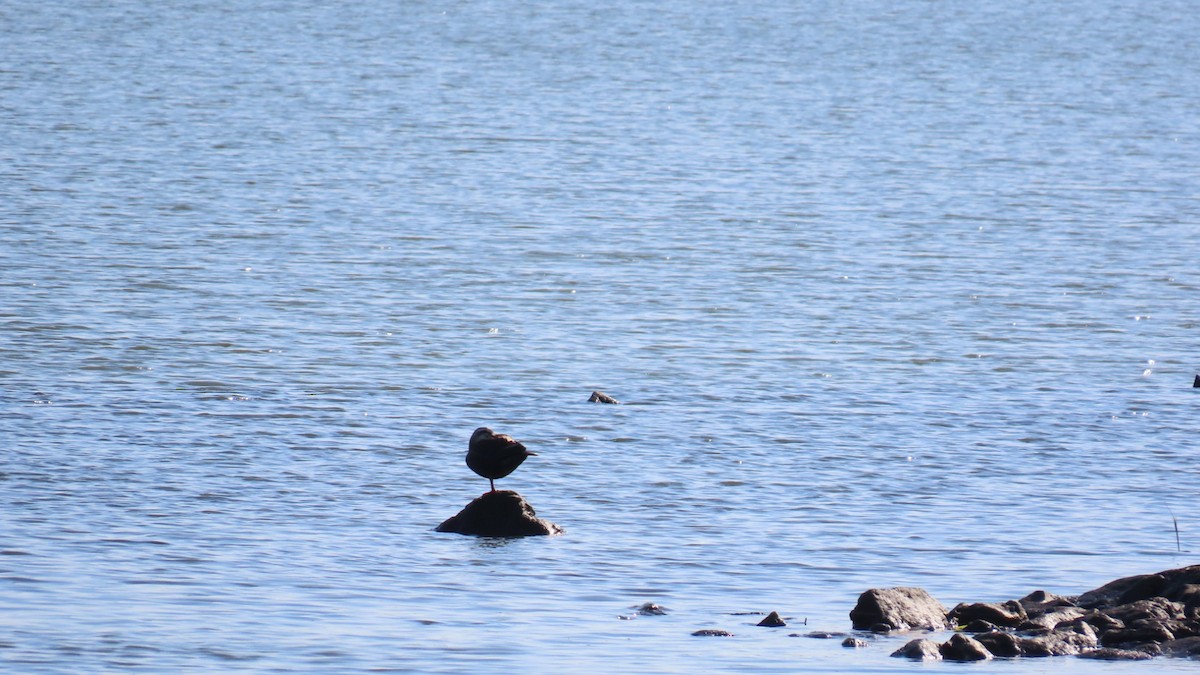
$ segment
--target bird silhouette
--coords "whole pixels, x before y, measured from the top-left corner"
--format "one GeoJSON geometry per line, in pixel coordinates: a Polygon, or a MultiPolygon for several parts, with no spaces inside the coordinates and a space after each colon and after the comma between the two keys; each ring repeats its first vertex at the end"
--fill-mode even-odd
{"type": "Polygon", "coordinates": [[[466,458],[466,463],[469,468],[480,476],[488,478],[491,486],[491,492],[496,492],[494,480],[505,477],[511,473],[530,456],[536,455],[510,436],[503,434],[497,434],[487,427],[479,427],[472,433],[466,458]]]}

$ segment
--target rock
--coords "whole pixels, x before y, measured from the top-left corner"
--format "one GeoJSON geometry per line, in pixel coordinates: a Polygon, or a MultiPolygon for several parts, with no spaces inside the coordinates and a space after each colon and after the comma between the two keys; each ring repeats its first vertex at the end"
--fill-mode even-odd
{"type": "Polygon", "coordinates": [[[1200,388],[1200,374],[1196,374],[1193,385],[1194,388],[1200,388]]]}
{"type": "Polygon", "coordinates": [[[963,632],[972,634],[981,633],[986,633],[996,631],[1000,629],[1000,627],[988,621],[981,619],[974,619],[961,628],[963,632]]]}
{"type": "Polygon", "coordinates": [[[1001,604],[993,603],[961,603],[951,610],[948,616],[953,625],[965,625],[977,620],[981,620],[997,626],[1012,627],[1018,626],[1028,618],[1027,612],[1019,602],[1011,600],[1001,604]]]}
{"type": "Polygon", "coordinates": [[[1104,610],[1104,614],[1111,618],[1119,620],[1128,626],[1138,621],[1151,620],[1161,621],[1184,618],[1184,607],[1180,604],[1158,596],[1150,599],[1139,600],[1104,610]]]}
{"type": "Polygon", "coordinates": [[[1074,607],[1075,603],[1069,597],[1048,593],[1043,590],[1037,590],[1017,601],[1025,610],[1028,616],[1041,615],[1061,607],[1074,607]]]}
{"type": "Polygon", "coordinates": [[[1183,584],[1173,589],[1169,595],[1164,596],[1171,600],[1182,603],[1186,608],[1193,608],[1200,607],[1200,584],[1183,584]]]}
{"type": "Polygon", "coordinates": [[[648,602],[634,609],[636,614],[646,616],[654,616],[667,614],[667,609],[654,603],[648,602]]]}
{"type": "Polygon", "coordinates": [[[1053,629],[1063,624],[1080,619],[1088,615],[1088,610],[1072,606],[1059,606],[1043,614],[1038,615],[1030,614],[1030,618],[1023,622],[1017,627],[1023,630],[1044,629],[1053,629]]]}
{"type": "Polygon", "coordinates": [[[488,537],[517,537],[541,535],[557,535],[563,532],[562,528],[548,521],[537,518],[533,507],[514,491],[505,490],[486,493],[471,502],[457,514],[437,526],[436,531],[488,537]]]}
{"type": "Polygon", "coordinates": [[[956,633],[946,642],[941,645],[939,650],[944,660],[969,661],[989,660],[994,657],[983,644],[973,638],[961,633],[956,633]]]}
{"type": "Polygon", "coordinates": [[[1117,630],[1113,630],[1103,633],[1100,637],[1100,643],[1106,647],[1111,647],[1125,645],[1140,645],[1148,643],[1160,643],[1174,640],[1175,636],[1171,631],[1157,622],[1138,622],[1142,625],[1117,630]]]}
{"type": "Polygon", "coordinates": [[[692,636],[711,637],[733,637],[733,634],[727,631],[716,629],[702,629],[691,633],[692,636]]]}
{"type": "Polygon", "coordinates": [[[881,624],[889,630],[906,630],[915,629],[944,630],[947,626],[945,607],[931,596],[924,589],[912,587],[900,587],[884,589],[871,589],[861,594],[855,607],[849,614],[854,628],[875,630],[876,626],[881,624]]]}
{"type": "Polygon", "coordinates": [[[1019,642],[1022,655],[1031,657],[1073,655],[1096,647],[1098,643],[1096,634],[1089,624],[1084,623],[1078,626],[1057,630],[1045,632],[1039,635],[1020,637],[1019,642]]]}
{"type": "Polygon", "coordinates": [[[829,639],[841,637],[845,637],[845,633],[820,631],[813,631],[803,635],[803,637],[818,639],[829,639]]]}
{"type": "Polygon", "coordinates": [[[619,401],[599,391],[593,391],[588,401],[591,402],[596,402],[608,404],[618,404],[619,401]]]}
{"type": "Polygon", "coordinates": [[[867,641],[861,638],[851,637],[847,637],[842,641],[841,646],[848,648],[866,648],[869,644],[867,641]]]}
{"type": "Polygon", "coordinates": [[[772,611],[770,614],[757,624],[757,626],[764,627],[782,627],[787,625],[785,621],[780,616],[776,611],[772,611]]]}
{"type": "Polygon", "coordinates": [[[1103,660],[1147,660],[1153,658],[1153,655],[1140,651],[1123,649],[1107,648],[1102,648],[1082,653],[1078,655],[1079,658],[1103,660]]]}
{"type": "Polygon", "coordinates": [[[1172,656],[1181,657],[1185,657],[1200,658],[1200,637],[1194,636],[1166,642],[1161,645],[1164,653],[1172,656]]]}
{"type": "Polygon", "coordinates": [[[928,639],[915,639],[908,642],[902,647],[891,654],[892,657],[903,658],[908,658],[913,660],[926,661],[936,660],[939,661],[943,659],[939,646],[935,641],[928,639]]]}
{"type": "Polygon", "coordinates": [[[975,639],[981,644],[992,654],[997,657],[1016,657],[1024,655],[1021,639],[1010,633],[998,631],[976,635],[975,639]]]}
{"type": "Polygon", "coordinates": [[[1188,586],[1200,584],[1200,564],[1169,570],[1154,574],[1138,575],[1118,579],[1083,594],[1078,599],[1077,604],[1082,607],[1103,609],[1156,597],[1174,598],[1185,592],[1188,586]]]}

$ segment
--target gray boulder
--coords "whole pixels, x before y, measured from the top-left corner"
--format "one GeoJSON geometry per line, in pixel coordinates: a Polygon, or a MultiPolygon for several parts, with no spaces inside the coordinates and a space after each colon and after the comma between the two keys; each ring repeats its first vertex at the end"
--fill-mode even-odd
{"type": "Polygon", "coordinates": [[[957,661],[972,661],[989,660],[994,657],[985,646],[973,638],[961,633],[956,633],[938,648],[944,660],[957,661]]]}
{"type": "Polygon", "coordinates": [[[914,587],[899,587],[884,589],[871,589],[861,594],[855,607],[849,614],[855,629],[867,629],[876,630],[880,627],[886,627],[886,630],[908,630],[913,629],[942,630],[947,629],[946,608],[923,589],[914,587]]]}
{"type": "Polygon", "coordinates": [[[1025,608],[1017,601],[1011,600],[1004,603],[961,603],[950,611],[948,618],[953,625],[966,625],[979,620],[987,622],[996,626],[1009,627],[1016,627],[1029,618],[1025,608]]]}
{"type": "Polygon", "coordinates": [[[892,657],[903,658],[907,658],[920,661],[939,661],[943,659],[940,647],[935,641],[928,639],[915,639],[908,642],[902,647],[891,654],[892,657]]]}
{"type": "Polygon", "coordinates": [[[472,501],[458,513],[437,526],[436,531],[488,537],[517,537],[562,534],[562,528],[551,522],[537,518],[533,507],[514,491],[506,490],[486,493],[472,501]]]}

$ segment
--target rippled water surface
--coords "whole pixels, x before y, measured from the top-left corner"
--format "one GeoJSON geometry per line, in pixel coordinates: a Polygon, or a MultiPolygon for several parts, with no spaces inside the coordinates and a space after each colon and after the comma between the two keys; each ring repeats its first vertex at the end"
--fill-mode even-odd
{"type": "MultiPolygon", "coordinates": [[[[1016,598],[1038,588],[1075,594],[1117,577],[1195,563],[1200,544],[1196,442],[1200,320],[1199,16],[1190,2],[1115,0],[1084,2],[555,2],[39,2],[16,0],[0,6],[0,665],[15,672],[176,671],[809,671],[912,672],[929,669],[887,658],[904,638],[884,638],[859,651],[789,633],[847,630],[856,595],[871,586],[922,585],[945,603],[1016,598]],[[540,453],[499,485],[522,492],[565,536],[505,541],[436,534],[431,529],[488,487],[461,461],[471,430],[486,423],[540,453]],[[753,627],[771,609],[790,619],[786,630],[753,627]],[[585,403],[594,388],[621,399],[621,406],[585,403]],[[642,602],[663,604],[667,616],[633,616],[642,602]],[[731,639],[691,638],[702,627],[733,631],[731,639]]],[[[1113,666],[1067,658],[981,665],[986,672],[1113,672],[1113,666]]],[[[1160,660],[1149,669],[1195,671],[1195,662],[1160,660]]]]}

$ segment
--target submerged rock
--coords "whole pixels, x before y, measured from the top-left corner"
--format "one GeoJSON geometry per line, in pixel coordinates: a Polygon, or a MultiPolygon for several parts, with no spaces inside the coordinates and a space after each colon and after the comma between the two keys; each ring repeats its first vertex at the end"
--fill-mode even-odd
{"type": "Polygon", "coordinates": [[[869,643],[864,639],[855,637],[847,637],[842,641],[841,646],[845,648],[851,648],[855,649],[869,647],[869,643]]]}
{"type": "Polygon", "coordinates": [[[757,626],[764,627],[782,627],[787,625],[785,621],[780,616],[777,611],[772,611],[770,614],[757,624],[757,626]]]}
{"type": "Polygon", "coordinates": [[[877,627],[886,627],[886,630],[908,630],[913,629],[944,630],[947,626],[947,610],[924,589],[913,587],[899,587],[884,589],[871,589],[861,594],[855,607],[849,614],[854,628],[877,631],[877,627]]]}
{"type": "Polygon", "coordinates": [[[891,654],[892,657],[905,658],[922,661],[939,661],[943,659],[938,643],[929,639],[915,639],[908,642],[902,647],[891,654]]]}
{"type": "Polygon", "coordinates": [[[619,401],[599,391],[593,391],[588,401],[590,402],[594,402],[610,404],[619,404],[619,401]]]}
{"type": "Polygon", "coordinates": [[[665,608],[655,603],[647,602],[635,609],[635,614],[646,616],[655,616],[666,615],[668,610],[665,608]]]}
{"type": "Polygon", "coordinates": [[[457,514],[438,525],[436,531],[488,537],[515,537],[562,534],[563,530],[558,525],[537,517],[533,507],[514,491],[505,490],[485,493],[471,502],[457,514]]]}
{"type": "Polygon", "coordinates": [[[692,636],[709,637],[733,637],[733,634],[725,630],[713,629],[702,629],[691,633],[692,636]]]}

